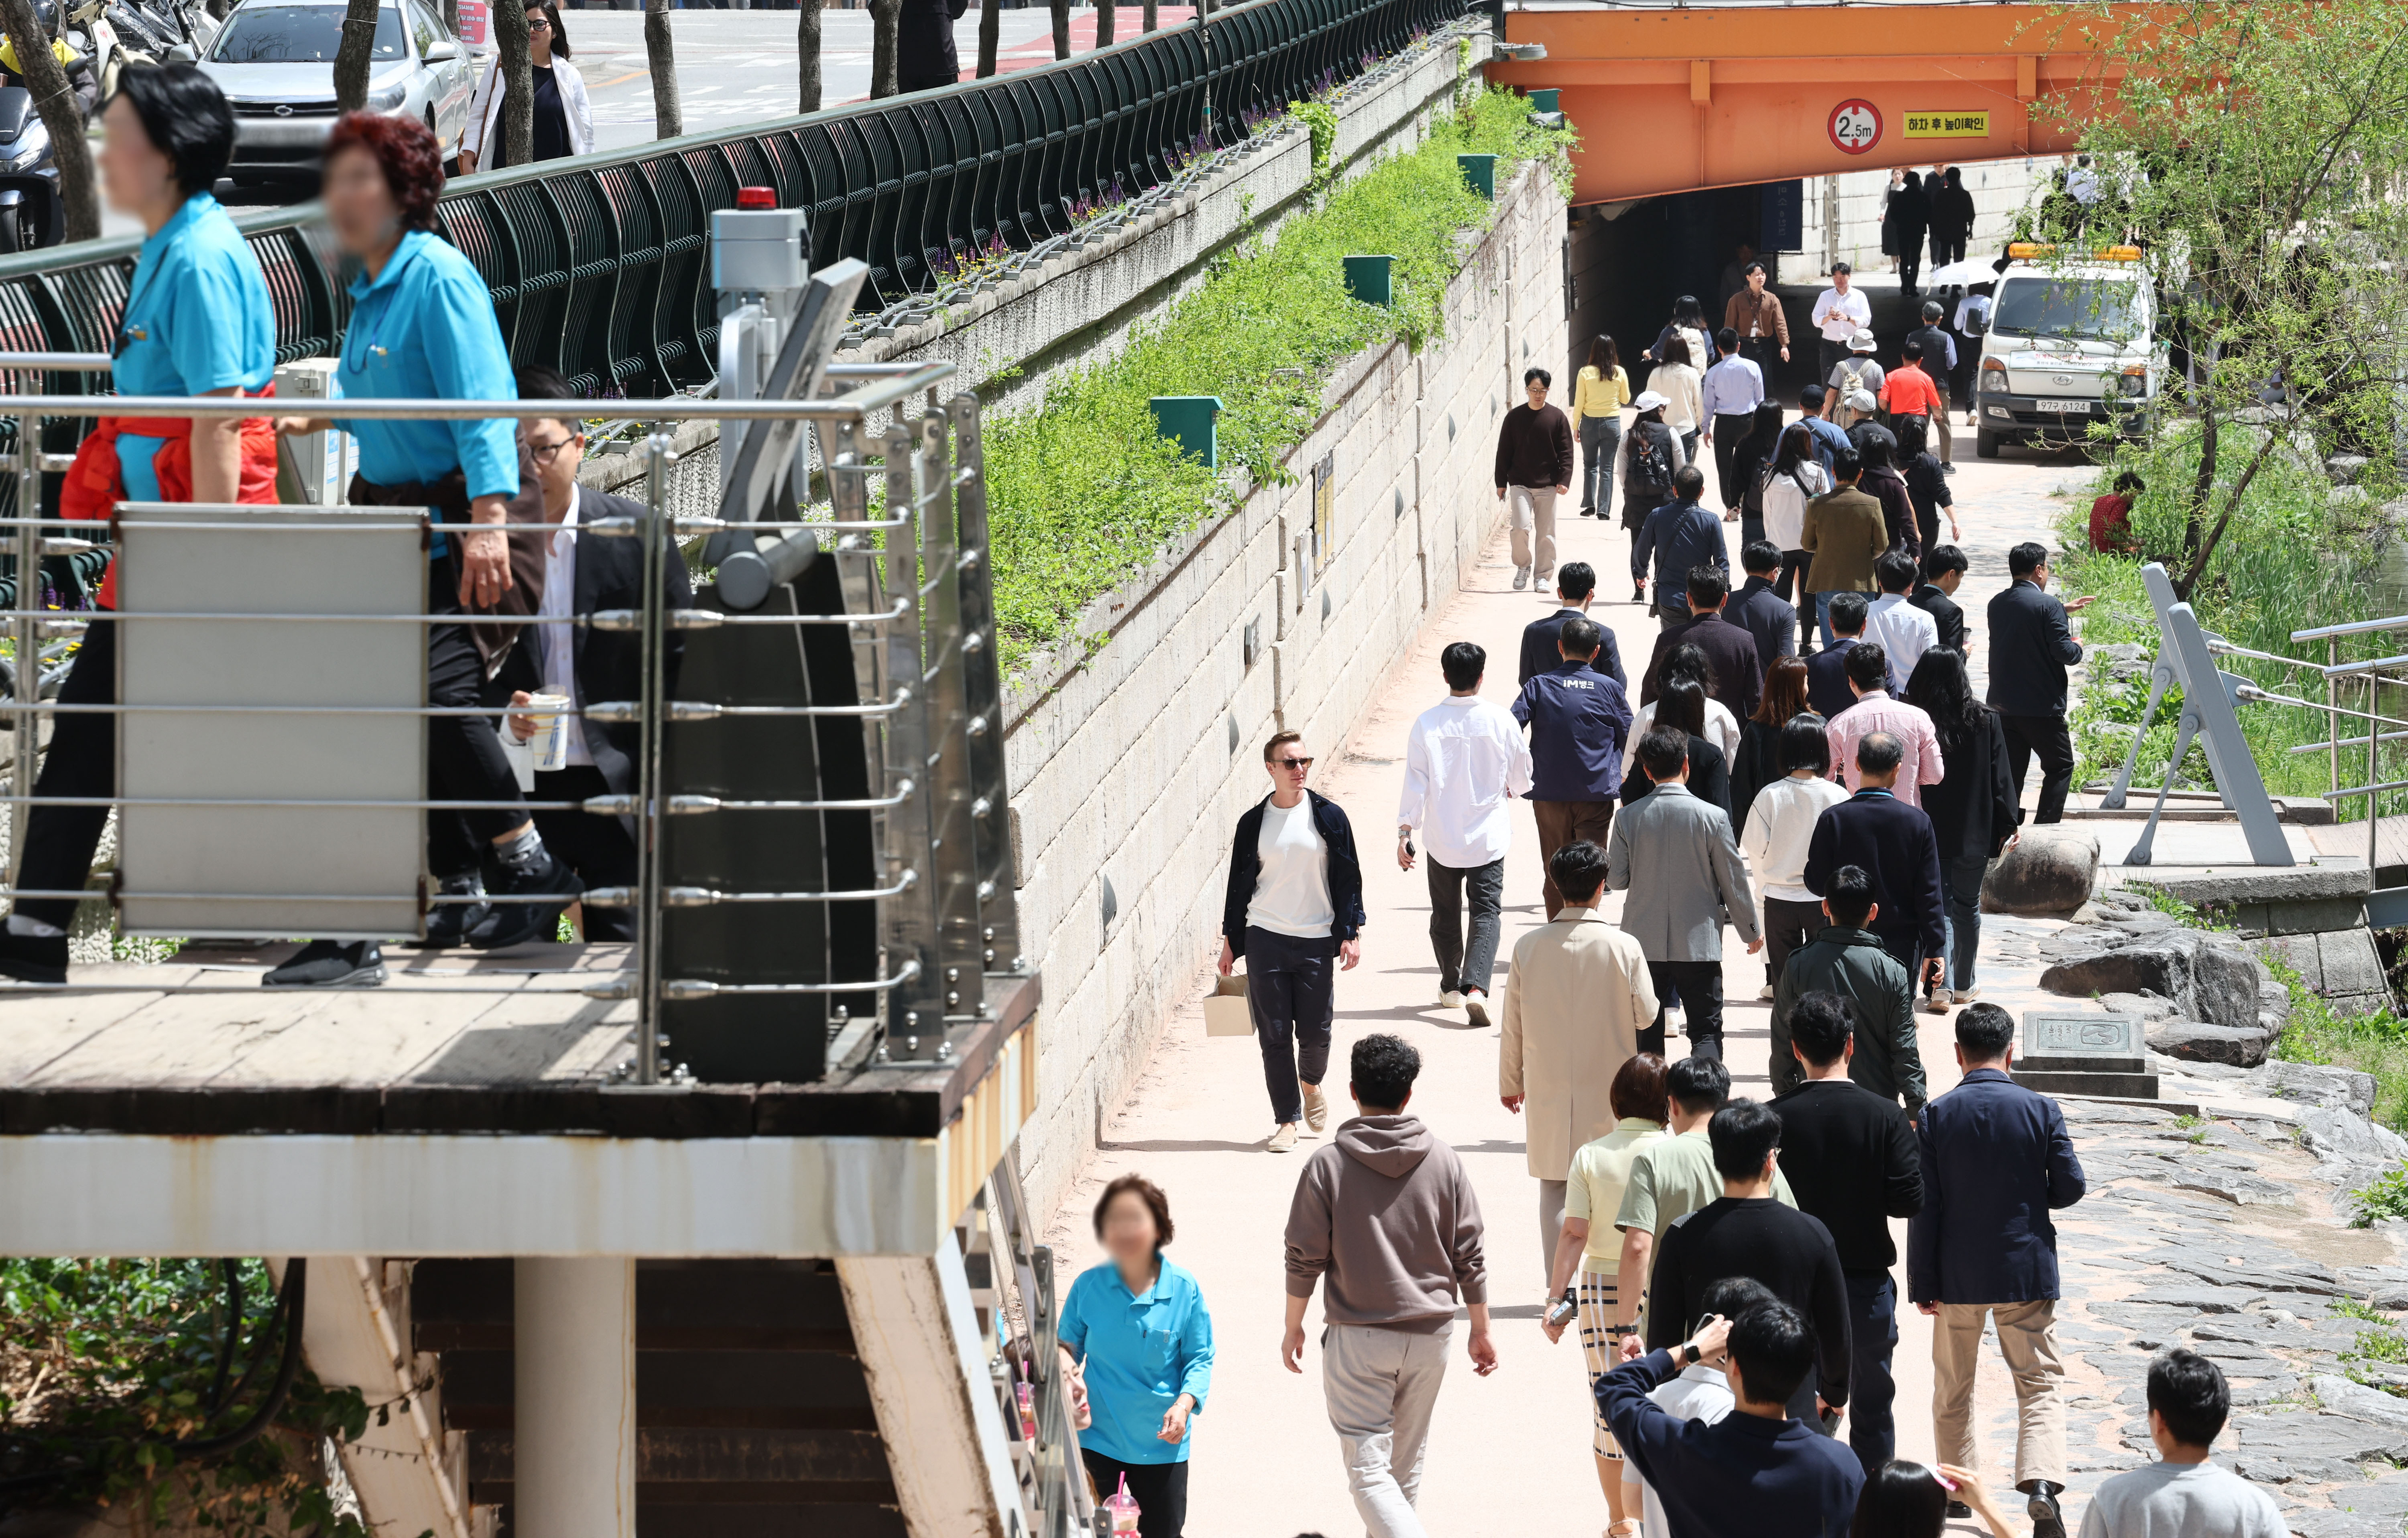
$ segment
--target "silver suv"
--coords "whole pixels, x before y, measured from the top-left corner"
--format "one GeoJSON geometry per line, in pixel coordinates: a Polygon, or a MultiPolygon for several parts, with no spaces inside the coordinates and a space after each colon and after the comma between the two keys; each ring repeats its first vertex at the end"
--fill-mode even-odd
{"type": "MultiPolygon", "coordinates": [[[[256,186],[269,180],[315,177],[322,145],[337,114],[332,74],[346,8],[338,0],[244,0],[227,19],[199,66],[223,90],[236,118],[236,141],[228,174],[238,186],[256,186]]],[[[421,118],[436,134],[448,159],[456,153],[475,79],[466,50],[423,0],[400,0],[380,7],[372,53],[367,106],[378,112],[421,118]]]]}

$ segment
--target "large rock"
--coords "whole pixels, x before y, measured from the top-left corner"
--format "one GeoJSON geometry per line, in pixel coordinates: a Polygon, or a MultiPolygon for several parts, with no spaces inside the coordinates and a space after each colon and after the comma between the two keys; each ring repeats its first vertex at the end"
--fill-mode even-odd
{"type": "Polygon", "coordinates": [[[2120,993],[2153,993],[2173,1001],[2184,1019],[2250,1031],[2261,1028],[2258,973],[2254,959],[2219,937],[2190,929],[2132,934],[2101,925],[2067,932],[2057,949],[2058,959],[2041,975],[2042,987],[2078,997],[2120,993]]]}
{"type": "Polygon", "coordinates": [[[2100,848],[2096,835],[2061,825],[2024,827],[2015,846],[1991,867],[1984,882],[1981,903],[1985,912],[2027,915],[2060,914],[2073,911],[2090,898],[2099,865],[2100,848]]]}
{"type": "Polygon", "coordinates": [[[2145,1036],[2150,1049],[2185,1061],[2228,1065],[2240,1068],[2254,1068],[2265,1060],[2268,1043],[2265,1032],[2259,1027],[2237,1028],[2198,1022],[2172,1021],[2154,1026],[2145,1036]]]}
{"type": "Polygon", "coordinates": [[[2362,1118],[2371,1114],[2378,1087],[2372,1074],[2342,1068],[2275,1060],[2265,1065],[2258,1081],[2270,1096],[2311,1105],[2346,1110],[2362,1118]]]}

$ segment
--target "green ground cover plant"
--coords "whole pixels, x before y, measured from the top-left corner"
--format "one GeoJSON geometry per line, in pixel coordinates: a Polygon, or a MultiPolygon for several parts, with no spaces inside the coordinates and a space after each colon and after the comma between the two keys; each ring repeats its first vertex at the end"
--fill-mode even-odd
{"type": "Polygon", "coordinates": [[[1398,340],[1417,349],[1440,338],[1443,296],[1466,250],[1465,234],[1485,228],[1495,210],[1464,184],[1455,159],[1463,151],[1498,154],[1500,188],[1513,169],[1536,160],[1568,175],[1570,135],[1530,126],[1526,97],[1483,89],[1437,122],[1424,143],[1348,181],[1316,192],[1313,204],[1268,236],[1251,236],[1214,261],[1202,286],[1138,327],[1118,356],[1056,375],[1039,407],[989,419],[987,447],[1002,666],[1008,677],[1070,632],[1082,608],[1143,568],[1168,542],[1234,506],[1247,485],[1292,482],[1284,458],[1322,412],[1324,387],[1340,363],[1368,348],[1398,340]],[[1147,401],[1154,395],[1220,396],[1218,473],[1156,435],[1147,401]],[[1395,255],[1393,308],[1357,302],[1344,292],[1340,257],[1367,252],[1395,255]]]}

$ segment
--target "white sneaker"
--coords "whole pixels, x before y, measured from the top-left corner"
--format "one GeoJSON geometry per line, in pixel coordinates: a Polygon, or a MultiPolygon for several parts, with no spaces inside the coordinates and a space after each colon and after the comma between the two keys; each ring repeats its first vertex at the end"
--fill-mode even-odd
{"type": "Polygon", "coordinates": [[[1513,590],[1520,591],[1528,587],[1532,571],[1526,567],[1517,567],[1512,584],[1513,590]]]}
{"type": "Polygon", "coordinates": [[[1457,990],[1450,990],[1442,993],[1440,1001],[1440,1007],[1451,1010],[1464,1007],[1465,999],[1463,994],[1457,990]]]}
{"type": "Polygon", "coordinates": [[[1942,993],[1926,997],[1921,1002],[1919,1006],[1925,1013],[1935,1015],[1945,1015],[1952,1006],[1952,996],[1943,990],[1942,993]]]}
{"type": "Polygon", "coordinates": [[[1759,1000],[1771,1000],[1775,996],[1775,990],[1773,985],[1768,983],[1760,987],[1758,997],[1759,1000]]]}
{"type": "Polygon", "coordinates": [[[1276,1129],[1266,1144],[1268,1151],[1281,1153],[1292,1152],[1298,1140],[1298,1128],[1296,1123],[1283,1123],[1276,1129]]]}
{"type": "Polygon", "coordinates": [[[1973,1002],[1979,999],[1981,992],[1979,988],[1965,990],[1955,990],[1952,995],[1952,1002],[1956,1005],[1965,1005],[1973,1002]]]}
{"type": "Polygon", "coordinates": [[[1316,1134],[1325,1128],[1327,1117],[1327,1105],[1326,1098],[1318,1085],[1303,1084],[1299,1081],[1302,1097],[1303,1111],[1306,1125],[1316,1134]]]}
{"type": "Polygon", "coordinates": [[[1471,1026],[1485,1030],[1491,1023],[1482,997],[1475,996],[1468,998],[1465,1005],[1471,1026]]]}

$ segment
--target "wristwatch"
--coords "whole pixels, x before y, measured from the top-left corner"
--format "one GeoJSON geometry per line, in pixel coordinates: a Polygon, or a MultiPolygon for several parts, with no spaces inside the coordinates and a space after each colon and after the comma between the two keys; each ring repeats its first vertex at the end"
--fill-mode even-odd
{"type": "Polygon", "coordinates": [[[1678,1358],[1684,1365],[1694,1365],[1701,1361],[1701,1354],[1694,1341],[1684,1343],[1678,1354],[1678,1358]]]}

